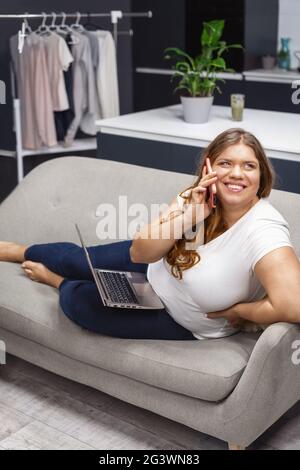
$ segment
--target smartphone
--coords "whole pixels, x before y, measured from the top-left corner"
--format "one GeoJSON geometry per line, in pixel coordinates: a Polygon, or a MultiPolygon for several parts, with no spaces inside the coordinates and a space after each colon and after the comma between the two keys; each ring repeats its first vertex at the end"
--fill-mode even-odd
{"type": "MultiPolygon", "coordinates": [[[[215,182],[213,184],[208,187],[209,193],[209,199],[211,208],[215,208],[216,206],[216,199],[215,195],[217,191],[215,182]]],[[[207,170],[209,174],[212,173],[212,169],[211,165],[210,160],[209,158],[206,158],[206,164],[207,170]]]]}

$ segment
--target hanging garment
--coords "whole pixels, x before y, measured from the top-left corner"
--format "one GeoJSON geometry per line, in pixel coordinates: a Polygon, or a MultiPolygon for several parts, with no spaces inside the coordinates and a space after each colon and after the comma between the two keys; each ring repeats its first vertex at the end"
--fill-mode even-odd
{"type": "Polygon", "coordinates": [[[87,69],[89,74],[93,73],[94,79],[88,82],[88,92],[92,98],[96,96],[94,112],[91,112],[83,114],[80,124],[80,128],[84,133],[95,136],[97,132],[97,128],[95,122],[101,118],[100,110],[100,106],[98,94],[96,84],[96,78],[97,70],[99,59],[99,49],[98,38],[95,32],[85,30],[83,34],[88,38],[90,45],[92,64],[93,67],[91,69],[91,63],[87,64],[87,69]]]}
{"type": "Polygon", "coordinates": [[[98,40],[97,36],[94,31],[85,30],[82,34],[86,35],[88,38],[90,42],[91,52],[93,66],[95,71],[97,70],[99,58],[99,47],[98,40]]]}
{"type": "Polygon", "coordinates": [[[68,130],[65,139],[65,145],[67,146],[71,145],[75,137],[77,131],[80,127],[85,133],[93,135],[97,134],[94,122],[99,115],[99,105],[93,67],[90,42],[87,36],[76,32],[76,36],[81,40],[72,46],[72,54],[74,58],[73,71],[73,87],[74,105],[75,117],[68,130]],[[84,119],[85,125],[81,126],[82,120],[84,119]]]}
{"type": "MultiPolygon", "coordinates": [[[[67,131],[71,124],[75,116],[74,108],[73,89],[73,70],[72,72],[73,63],[70,64],[67,70],[63,72],[65,86],[68,100],[69,108],[63,111],[55,111],[54,113],[56,133],[58,141],[64,141],[67,131]]],[[[70,34],[66,34],[65,40],[70,52],[72,48],[72,38],[70,34]]]]}
{"type": "Polygon", "coordinates": [[[69,104],[68,99],[63,72],[67,70],[74,59],[64,39],[53,31],[49,36],[42,36],[41,40],[43,40],[45,45],[47,63],[53,104],[53,111],[63,111],[69,108],[69,104]]]}
{"type": "Polygon", "coordinates": [[[110,31],[99,30],[94,33],[98,35],[99,55],[96,80],[100,106],[101,118],[108,118],[120,115],[117,66],[116,47],[112,35],[110,31]]]}
{"type": "Polygon", "coordinates": [[[37,34],[32,33],[25,38],[22,55],[18,52],[18,35],[15,35],[10,38],[10,52],[12,60],[13,68],[17,81],[18,96],[20,100],[20,108],[22,128],[22,146],[27,149],[36,150],[40,148],[44,145],[51,147],[57,144],[56,134],[54,120],[52,99],[46,60],[46,55],[44,43],[37,34]]]}

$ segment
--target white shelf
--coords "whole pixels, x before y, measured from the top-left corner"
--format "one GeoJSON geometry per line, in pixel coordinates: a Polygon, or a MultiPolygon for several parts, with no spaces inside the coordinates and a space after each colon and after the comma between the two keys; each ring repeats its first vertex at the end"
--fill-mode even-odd
{"type": "Polygon", "coordinates": [[[97,143],[96,138],[86,138],[78,139],[74,140],[71,146],[66,147],[62,145],[58,145],[51,147],[43,147],[39,149],[35,150],[29,150],[23,149],[22,153],[23,157],[33,155],[48,154],[63,153],[67,153],[75,151],[96,150],[97,148],[97,143]]]}
{"type": "MultiPolygon", "coordinates": [[[[217,77],[227,80],[243,80],[261,82],[291,84],[295,80],[300,80],[300,74],[297,70],[289,71],[284,70],[277,67],[271,70],[259,69],[250,70],[239,73],[216,73],[217,77]]],[[[137,73],[151,74],[164,75],[171,75],[175,72],[170,69],[151,68],[143,67],[137,67],[136,70],[137,73]]]]}
{"type": "Polygon", "coordinates": [[[276,67],[276,68],[270,70],[260,69],[251,70],[243,72],[246,81],[252,81],[263,82],[274,83],[285,83],[290,84],[296,80],[300,80],[300,74],[297,70],[291,71],[284,70],[276,67]]]}
{"type": "MultiPolygon", "coordinates": [[[[169,75],[171,76],[174,72],[174,70],[170,69],[151,68],[141,67],[137,67],[136,70],[137,73],[153,74],[164,75],[169,75]]],[[[222,79],[240,80],[244,79],[242,73],[229,73],[223,72],[225,73],[216,73],[216,76],[222,79]]]]}
{"type": "Polygon", "coordinates": [[[24,149],[22,146],[22,129],[21,124],[20,101],[19,99],[13,98],[14,122],[14,128],[16,135],[16,151],[13,156],[17,159],[17,164],[18,182],[22,181],[24,175],[24,171],[23,158],[27,156],[37,155],[58,154],[72,153],[81,151],[92,150],[96,150],[97,146],[97,142],[96,137],[87,138],[81,139],[77,139],[73,141],[71,146],[57,145],[52,147],[44,146],[38,149],[34,150],[24,149]]]}

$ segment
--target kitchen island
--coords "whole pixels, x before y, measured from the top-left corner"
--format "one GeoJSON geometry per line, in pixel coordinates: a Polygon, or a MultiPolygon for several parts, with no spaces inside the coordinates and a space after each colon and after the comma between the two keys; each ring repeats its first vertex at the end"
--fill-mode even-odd
{"type": "Polygon", "coordinates": [[[96,122],[99,131],[97,136],[98,148],[98,157],[189,174],[195,174],[198,164],[202,149],[208,145],[220,132],[233,127],[241,127],[253,133],[261,142],[279,177],[276,185],[278,189],[300,193],[300,114],[248,109],[244,110],[243,121],[239,122],[232,121],[230,107],[218,106],[213,106],[209,122],[202,124],[189,124],[184,121],[181,104],[121,116],[96,122]]]}

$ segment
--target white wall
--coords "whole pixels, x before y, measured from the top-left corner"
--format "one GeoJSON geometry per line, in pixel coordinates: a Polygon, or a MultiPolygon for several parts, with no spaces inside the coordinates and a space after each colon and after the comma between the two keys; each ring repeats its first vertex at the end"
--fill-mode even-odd
{"type": "Polygon", "coordinates": [[[298,67],[300,65],[296,58],[294,57],[293,52],[295,50],[300,50],[300,0],[279,0],[279,13],[278,36],[278,50],[280,47],[280,37],[290,37],[291,39],[290,43],[291,55],[291,67],[294,68],[298,67]]]}

